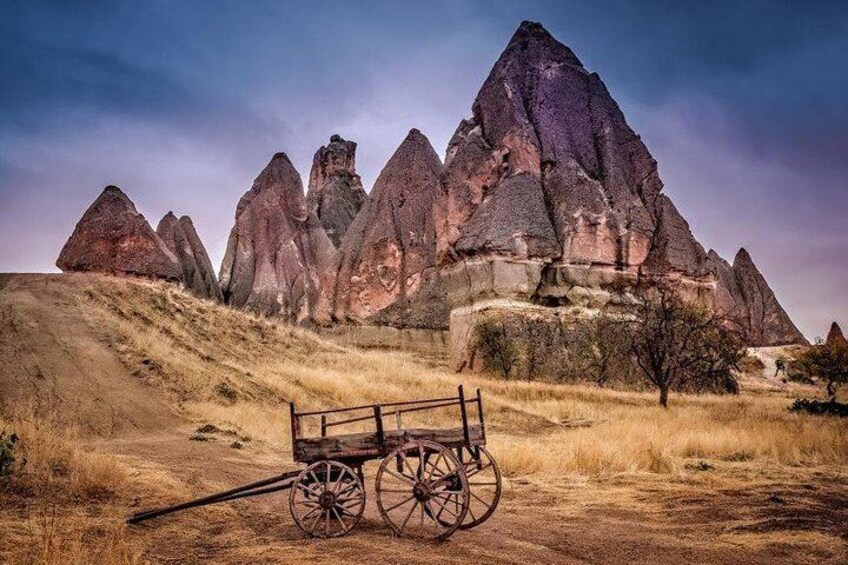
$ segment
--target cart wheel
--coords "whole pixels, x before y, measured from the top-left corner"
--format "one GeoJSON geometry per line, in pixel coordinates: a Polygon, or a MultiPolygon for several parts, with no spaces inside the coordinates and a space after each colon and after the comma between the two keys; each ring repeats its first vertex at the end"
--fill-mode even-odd
{"type": "Polygon", "coordinates": [[[459,529],[469,529],[481,524],[493,514],[499,502],[502,491],[501,473],[495,460],[484,447],[479,447],[479,459],[475,459],[473,449],[459,448],[457,454],[463,465],[468,480],[470,495],[468,512],[459,529]]]}
{"type": "Polygon", "coordinates": [[[365,504],[365,492],[361,481],[355,472],[348,466],[337,461],[323,460],[310,465],[298,475],[291,489],[289,502],[293,519],[299,528],[310,536],[322,538],[343,536],[354,528],[361,518],[365,504]]]}
{"type": "Polygon", "coordinates": [[[465,470],[454,454],[444,446],[427,440],[414,440],[394,450],[382,461],[376,477],[377,506],[383,519],[397,535],[422,538],[446,539],[460,527],[467,512],[470,498],[465,470]]]}

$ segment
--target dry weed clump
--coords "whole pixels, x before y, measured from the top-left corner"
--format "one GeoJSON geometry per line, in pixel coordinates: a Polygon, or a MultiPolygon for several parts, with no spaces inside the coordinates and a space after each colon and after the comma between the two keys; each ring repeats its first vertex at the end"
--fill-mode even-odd
{"type": "Polygon", "coordinates": [[[63,424],[55,414],[37,416],[32,410],[24,409],[20,413],[9,417],[0,416],[0,429],[15,433],[19,438],[14,450],[15,461],[6,480],[5,488],[11,492],[58,500],[84,501],[105,500],[121,490],[127,479],[127,471],[115,458],[85,449],[79,442],[73,429],[63,424]]]}
{"type": "Polygon", "coordinates": [[[68,514],[54,504],[40,509],[34,513],[26,523],[20,536],[13,545],[6,547],[9,563],[27,564],[72,565],[133,565],[142,562],[142,550],[131,542],[125,525],[112,517],[93,519],[68,514]]]}

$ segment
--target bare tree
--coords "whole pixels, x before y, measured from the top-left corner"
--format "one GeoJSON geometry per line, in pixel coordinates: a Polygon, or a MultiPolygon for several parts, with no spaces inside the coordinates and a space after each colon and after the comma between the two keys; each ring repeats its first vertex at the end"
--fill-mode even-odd
{"type": "Polygon", "coordinates": [[[725,389],[735,390],[736,384],[732,372],[745,353],[739,335],[707,308],[684,301],[674,288],[666,285],[638,289],[639,303],[634,318],[630,323],[630,351],[644,378],[660,391],[659,404],[667,409],[669,391],[689,383],[697,385],[723,385],[725,389]]]}

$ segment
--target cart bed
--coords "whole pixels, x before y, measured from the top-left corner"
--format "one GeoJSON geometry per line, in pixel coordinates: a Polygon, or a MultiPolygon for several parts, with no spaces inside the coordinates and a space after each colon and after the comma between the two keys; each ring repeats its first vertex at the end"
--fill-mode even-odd
{"type": "MultiPolygon", "coordinates": [[[[312,438],[296,439],[294,446],[294,460],[308,463],[325,459],[345,460],[350,459],[369,459],[382,457],[388,452],[414,439],[422,439],[432,441],[450,448],[456,448],[467,445],[463,427],[444,429],[417,429],[385,430],[383,444],[381,446],[378,433],[355,433],[312,438]]],[[[479,424],[468,425],[468,441],[471,446],[480,446],[485,444],[483,429],[479,424]]]]}

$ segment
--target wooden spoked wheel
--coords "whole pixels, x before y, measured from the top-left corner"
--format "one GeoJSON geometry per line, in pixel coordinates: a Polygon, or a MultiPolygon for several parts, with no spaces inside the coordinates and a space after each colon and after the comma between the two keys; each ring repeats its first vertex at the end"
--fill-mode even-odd
{"type": "Polygon", "coordinates": [[[354,528],[361,518],[365,505],[365,492],[361,481],[355,472],[345,464],[336,461],[324,460],[313,463],[298,475],[290,493],[290,508],[294,521],[301,530],[311,536],[322,538],[343,536],[354,528]]]}
{"type": "Polygon", "coordinates": [[[398,536],[444,540],[454,533],[462,524],[467,512],[470,498],[465,470],[454,454],[444,446],[427,440],[414,440],[396,449],[385,458],[379,468],[376,479],[377,506],[383,519],[398,536]]]}
{"type": "Polygon", "coordinates": [[[459,529],[469,529],[481,524],[493,514],[500,500],[502,489],[501,473],[496,461],[484,447],[469,450],[465,447],[457,449],[457,455],[464,467],[468,482],[470,498],[468,511],[459,529]],[[479,458],[475,458],[475,449],[479,449],[479,458]]]}

